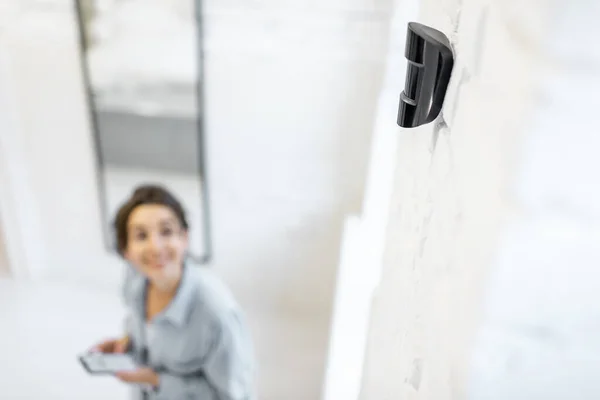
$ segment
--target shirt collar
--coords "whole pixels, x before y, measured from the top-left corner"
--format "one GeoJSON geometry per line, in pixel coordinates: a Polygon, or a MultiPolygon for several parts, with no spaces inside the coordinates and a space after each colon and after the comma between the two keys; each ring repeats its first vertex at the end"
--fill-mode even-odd
{"type": "MultiPolygon", "coordinates": [[[[155,321],[166,320],[178,326],[183,326],[186,322],[194,302],[195,290],[194,278],[190,266],[185,265],[180,283],[175,296],[164,310],[156,316],[155,321]]],[[[144,276],[136,282],[133,288],[135,293],[137,310],[144,320],[146,315],[145,308],[145,294],[148,281],[144,276]]]]}

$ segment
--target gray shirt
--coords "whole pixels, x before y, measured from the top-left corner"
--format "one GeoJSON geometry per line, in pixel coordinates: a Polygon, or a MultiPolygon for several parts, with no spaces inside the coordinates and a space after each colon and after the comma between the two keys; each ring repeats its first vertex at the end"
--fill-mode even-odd
{"type": "MultiPolygon", "coordinates": [[[[124,294],[128,311],[127,332],[131,340],[131,351],[138,362],[143,359],[143,350],[147,349],[146,365],[154,369],[160,375],[160,387],[155,391],[151,389],[146,397],[150,400],[254,400],[254,357],[250,335],[240,308],[227,288],[207,269],[191,265],[185,267],[181,283],[176,295],[167,308],[147,324],[145,320],[145,303],[146,279],[132,269],[128,271],[124,287],[124,294]]],[[[134,387],[135,399],[141,399],[144,388],[134,387]]]]}

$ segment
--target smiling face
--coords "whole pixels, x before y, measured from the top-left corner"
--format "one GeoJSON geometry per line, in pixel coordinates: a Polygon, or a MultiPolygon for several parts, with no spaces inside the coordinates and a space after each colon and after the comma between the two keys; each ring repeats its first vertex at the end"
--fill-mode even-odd
{"type": "Polygon", "coordinates": [[[160,287],[170,286],[173,282],[177,282],[181,276],[185,256],[188,246],[188,233],[183,227],[176,214],[167,206],[155,204],[143,204],[134,208],[127,221],[127,244],[124,250],[123,255],[135,268],[149,279],[154,284],[160,287]]]}

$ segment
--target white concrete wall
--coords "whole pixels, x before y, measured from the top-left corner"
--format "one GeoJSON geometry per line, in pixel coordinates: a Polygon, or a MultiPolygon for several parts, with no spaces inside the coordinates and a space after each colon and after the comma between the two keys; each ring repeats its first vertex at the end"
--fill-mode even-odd
{"type": "Polygon", "coordinates": [[[594,116],[597,112],[600,87],[600,50],[584,38],[600,36],[600,3],[588,0],[566,3],[550,1],[550,20],[546,36],[537,53],[541,61],[538,75],[535,108],[528,119],[514,187],[515,212],[503,233],[495,263],[485,287],[486,292],[483,325],[478,332],[470,378],[469,397],[473,399],[557,400],[562,399],[592,400],[600,398],[600,383],[598,379],[600,368],[600,304],[597,299],[600,288],[600,184],[598,179],[600,139],[594,116]]]}
{"type": "Polygon", "coordinates": [[[206,82],[208,95],[207,116],[211,201],[214,214],[215,264],[230,280],[252,292],[259,288],[263,294],[287,309],[305,310],[314,315],[329,311],[344,215],[360,211],[374,114],[383,68],[388,16],[386,2],[322,2],[299,5],[271,1],[256,5],[235,2],[207,4],[206,82]],[[241,269],[252,271],[249,275],[240,274],[241,269]]]}
{"type": "Polygon", "coordinates": [[[594,97],[600,85],[600,53],[585,38],[598,37],[599,5],[593,1],[557,2],[543,0],[524,2],[501,0],[422,0],[420,20],[449,34],[458,57],[443,116],[447,125],[436,130],[436,124],[412,130],[398,130],[398,159],[382,278],[374,300],[362,395],[362,399],[462,399],[491,400],[592,399],[600,396],[597,372],[600,367],[598,309],[598,209],[600,190],[597,178],[600,160],[594,153],[598,147],[597,127],[591,117],[598,105],[594,97]]]}
{"type": "Polygon", "coordinates": [[[89,130],[77,43],[78,38],[71,4],[63,4],[26,8],[15,14],[3,28],[0,47],[3,66],[2,87],[2,100],[11,107],[3,110],[3,121],[11,121],[10,126],[2,131],[2,155],[5,159],[3,202],[12,205],[3,215],[10,215],[13,221],[8,227],[6,235],[21,239],[21,248],[12,253],[21,252],[33,258],[28,261],[23,256],[14,268],[27,269],[30,276],[65,276],[76,279],[84,277],[103,280],[107,283],[117,281],[119,274],[116,261],[109,258],[103,244],[94,164],[93,139],[89,130]],[[19,203],[28,206],[19,209],[19,203]]]}

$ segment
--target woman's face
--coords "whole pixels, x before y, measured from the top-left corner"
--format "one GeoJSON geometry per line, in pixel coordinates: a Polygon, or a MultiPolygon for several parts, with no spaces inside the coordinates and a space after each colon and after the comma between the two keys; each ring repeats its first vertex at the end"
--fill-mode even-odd
{"type": "Polygon", "coordinates": [[[183,229],[175,213],[168,206],[148,204],[139,206],[134,209],[129,217],[127,228],[128,235],[127,246],[124,253],[125,258],[152,282],[160,286],[167,285],[179,279],[188,245],[188,236],[187,231],[183,229]]]}

